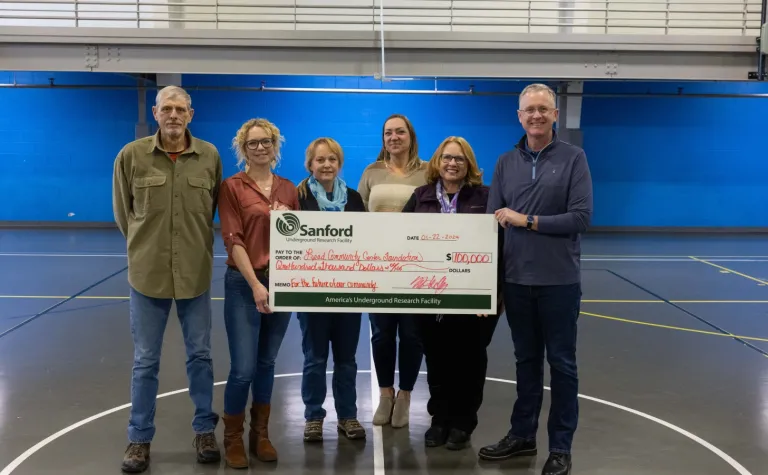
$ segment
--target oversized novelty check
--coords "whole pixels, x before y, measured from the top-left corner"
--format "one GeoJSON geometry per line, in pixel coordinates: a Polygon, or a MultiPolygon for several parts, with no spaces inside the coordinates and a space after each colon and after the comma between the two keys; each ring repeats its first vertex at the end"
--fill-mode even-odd
{"type": "Polygon", "coordinates": [[[497,300],[498,226],[492,214],[389,213],[298,211],[272,211],[270,232],[269,303],[273,311],[412,313],[473,314],[495,313],[497,300]]]}

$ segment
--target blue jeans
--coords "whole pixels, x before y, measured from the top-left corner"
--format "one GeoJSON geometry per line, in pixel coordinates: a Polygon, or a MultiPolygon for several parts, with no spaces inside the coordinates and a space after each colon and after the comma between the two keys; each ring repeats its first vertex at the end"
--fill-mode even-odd
{"type": "Polygon", "coordinates": [[[510,436],[535,441],[543,398],[544,364],[545,349],[551,375],[551,406],[548,419],[549,451],[560,453],[570,453],[574,434],[576,430],[579,416],[577,363],[576,357],[577,323],[580,310],[581,288],[580,284],[549,286],[526,286],[506,283],[503,291],[507,318],[511,331],[515,350],[517,377],[517,397],[511,418],[510,436]]]}
{"type": "Polygon", "coordinates": [[[371,344],[374,363],[380,388],[394,387],[394,377],[396,360],[399,355],[398,361],[400,382],[399,386],[401,390],[412,391],[415,385],[421,365],[423,354],[423,347],[416,319],[425,317],[421,315],[401,314],[377,314],[371,313],[369,316],[372,333],[371,344]],[[396,341],[399,334],[399,349],[396,341]]]}
{"type": "MultiPolygon", "coordinates": [[[[141,443],[151,442],[156,432],[154,421],[158,388],[158,376],[163,339],[173,299],[161,299],[148,297],[130,288],[130,323],[134,346],[134,358],[131,385],[131,406],[127,433],[130,442],[141,443]]],[[[176,300],[177,311],[182,330],[187,357],[186,368],[189,385],[189,394],[196,410],[191,425],[196,434],[212,432],[216,427],[219,417],[212,409],[214,376],[210,354],[211,310],[210,291],[191,299],[176,300]]]]}
{"type": "MultiPolygon", "coordinates": [[[[243,276],[238,270],[228,267],[225,273],[225,294],[224,315],[231,362],[231,367],[224,393],[224,412],[229,415],[235,415],[245,412],[249,393],[251,391],[254,404],[270,404],[274,380],[275,361],[290,321],[290,313],[278,312],[262,315],[257,309],[251,288],[243,276]]],[[[261,282],[267,287],[269,283],[265,280],[261,282]]]]}
{"type": "Polygon", "coordinates": [[[305,409],[305,420],[318,420],[326,418],[326,411],[323,407],[327,392],[326,377],[327,362],[329,354],[329,343],[332,349],[334,364],[332,383],[332,388],[338,420],[357,419],[356,392],[356,379],[357,373],[356,354],[361,326],[361,314],[349,313],[313,313],[299,312],[298,318],[302,332],[302,345],[304,356],[303,374],[301,391],[305,409]]]}

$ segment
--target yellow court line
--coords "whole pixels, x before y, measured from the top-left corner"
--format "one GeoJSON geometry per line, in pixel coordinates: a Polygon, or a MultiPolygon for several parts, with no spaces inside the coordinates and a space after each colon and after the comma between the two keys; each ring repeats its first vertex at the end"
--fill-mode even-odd
{"type": "Polygon", "coordinates": [[[632,320],[586,312],[580,312],[581,314],[599,318],[634,324],[679,331],[683,331],[708,335],[742,339],[755,341],[768,342],[768,338],[764,338],[744,336],[735,335],[730,333],[724,333],[681,327],[658,324],[647,322],[632,320]]]}
{"type": "Polygon", "coordinates": [[[768,300],[670,300],[670,303],[697,304],[768,304],[768,300]]]}
{"type": "MultiPolygon", "coordinates": [[[[71,296],[48,296],[26,295],[0,295],[0,298],[9,299],[67,299],[71,296]]],[[[111,298],[113,297],[108,297],[111,298]]]]}
{"type": "Polygon", "coordinates": [[[689,258],[694,260],[729,272],[765,285],[768,285],[768,282],[731,269],[707,261],[693,256],[689,256],[689,258]]]}
{"type": "Polygon", "coordinates": [[[585,303],[666,303],[662,300],[652,300],[648,299],[642,300],[592,300],[584,299],[580,302],[585,303]]]}
{"type": "MultiPolygon", "coordinates": [[[[72,298],[69,296],[41,295],[0,295],[0,299],[59,299],[63,300],[72,298]]],[[[112,296],[77,296],[72,299],[84,299],[119,300],[129,300],[128,296],[124,297],[112,296]]]]}
{"type": "MultiPolygon", "coordinates": [[[[598,318],[658,328],[716,336],[735,338],[739,338],[745,340],[768,342],[768,338],[735,335],[730,333],[725,333],[659,324],[627,319],[581,311],[581,314],[598,318]]],[[[65,299],[70,297],[64,296],[45,296],[23,295],[0,295],[0,299],[4,298],[9,299],[65,299]]],[[[581,302],[590,303],[665,303],[661,300],[639,300],[635,301],[625,300],[584,300],[581,302]]],[[[129,297],[109,296],[78,296],[74,299],[121,300],[129,300],[129,297]]],[[[698,303],[768,303],[768,301],[677,301],[675,302],[698,303]]],[[[212,300],[220,301],[225,299],[222,297],[213,297],[212,300]]]]}

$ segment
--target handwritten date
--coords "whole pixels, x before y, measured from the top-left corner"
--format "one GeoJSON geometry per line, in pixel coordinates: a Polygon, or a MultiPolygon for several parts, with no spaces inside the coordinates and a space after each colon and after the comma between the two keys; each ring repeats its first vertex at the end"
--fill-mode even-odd
{"type": "Polygon", "coordinates": [[[460,236],[453,234],[441,234],[435,233],[433,234],[422,234],[419,238],[419,240],[426,241],[458,241],[460,236]]]}

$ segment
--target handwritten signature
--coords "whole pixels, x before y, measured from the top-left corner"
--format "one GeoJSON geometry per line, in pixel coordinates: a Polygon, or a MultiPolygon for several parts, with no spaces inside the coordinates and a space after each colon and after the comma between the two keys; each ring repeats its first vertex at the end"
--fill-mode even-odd
{"type": "Polygon", "coordinates": [[[439,278],[433,275],[434,276],[420,276],[415,278],[410,284],[412,289],[434,289],[436,294],[442,293],[448,286],[446,275],[439,278]]]}

